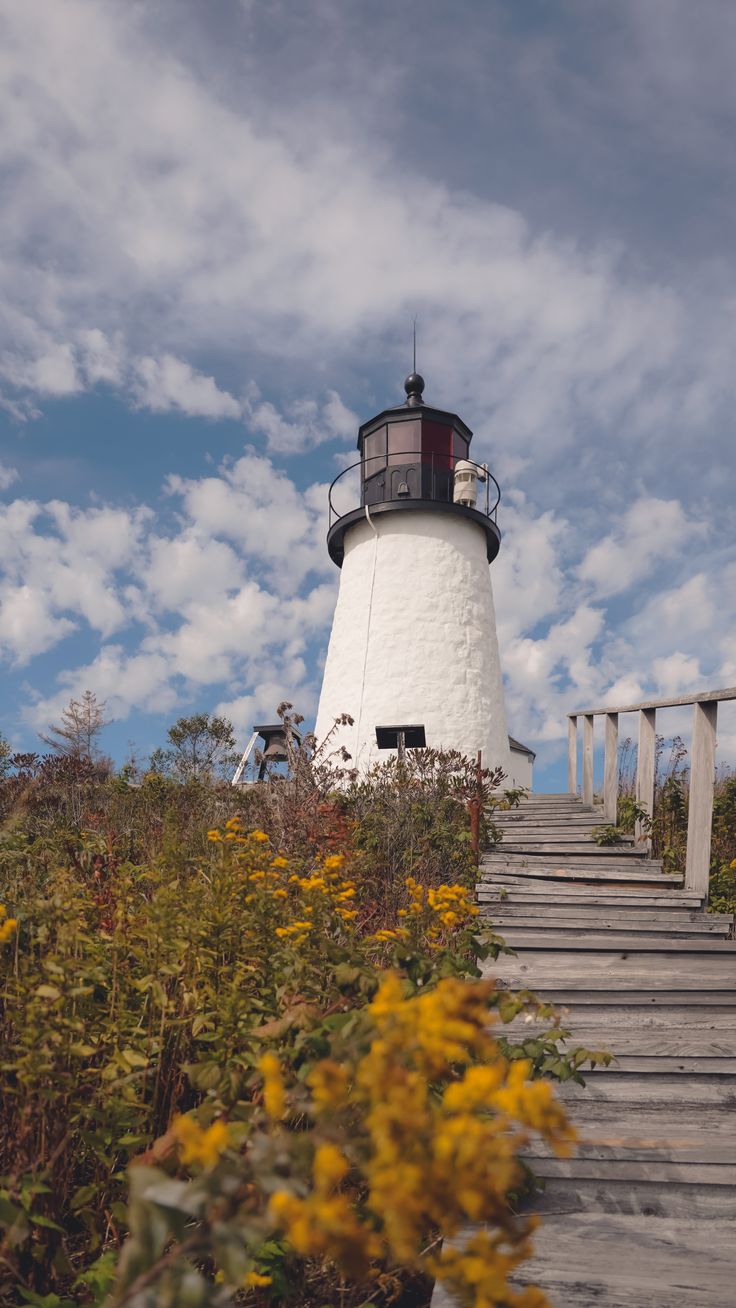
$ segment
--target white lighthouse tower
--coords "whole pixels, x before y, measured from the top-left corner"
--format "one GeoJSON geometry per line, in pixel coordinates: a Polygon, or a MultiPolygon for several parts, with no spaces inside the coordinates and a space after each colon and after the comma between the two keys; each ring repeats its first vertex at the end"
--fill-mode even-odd
{"type": "Polygon", "coordinates": [[[512,771],[489,565],[499,552],[500,534],[495,520],[500,491],[489,471],[468,459],[472,432],[457,415],[431,408],[423,401],[424,380],[415,372],[405,380],[406,403],[383,411],[360,428],[358,436],[360,488],[351,501],[339,498],[345,487],[354,486],[355,471],[346,470],[331,485],[328,551],[342,572],[316,723],[316,739],[323,741],[340,715],[349,713],[354,725],[339,727],[329,742],[345,746],[358,770],[365,771],[378,757],[379,744],[396,743],[404,732],[407,745],[426,742],[428,747],[458,750],[473,757],[481,749],[484,767],[502,766],[509,777],[512,771]]]}

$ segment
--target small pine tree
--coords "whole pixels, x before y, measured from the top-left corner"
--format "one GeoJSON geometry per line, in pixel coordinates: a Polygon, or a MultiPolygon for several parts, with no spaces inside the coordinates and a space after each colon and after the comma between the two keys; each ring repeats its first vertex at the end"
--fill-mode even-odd
{"type": "Polygon", "coordinates": [[[6,776],[10,768],[10,761],[12,753],[11,746],[2,733],[0,731],[0,778],[6,776]]]}
{"type": "Polygon", "coordinates": [[[151,770],[185,781],[199,779],[228,778],[237,762],[236,743],[232,724],[228,719],[200,713],[187,718],[180,718],[167,732],[171,748],[154,750],[150,759],[151,770]]]}
{"type": "Polygon", "coordinates": [[[50,725],[48,734],[39,733],[40,739],[58,754],[73,758],[96,759],[100,753],[97,741],[99,735],[108,722],[104,715],[105,701],[98,701],[96,694],[86,689],[80,700],[72,698],[67,708],[62,711],[60,723],[50,725]]]}

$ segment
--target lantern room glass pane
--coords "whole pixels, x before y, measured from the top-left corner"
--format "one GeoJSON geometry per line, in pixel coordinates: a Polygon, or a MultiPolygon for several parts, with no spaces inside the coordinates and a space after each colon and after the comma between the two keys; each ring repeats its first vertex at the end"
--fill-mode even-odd
{"type": "Polygon", "coordinates": [[[421,420],[413,420],[396,422],[388,424],[388,465],[401,465],[416,462],[420,450],[421,428],[421,420]]]}
{"type": "Polygon", "coordinates": [[[386,427],[384,426],[365,437],[363,454],[364,462],[364,475],[367,479],[379,472],[386,466],[386,427]]]}
{"type": "Polygon", "coordinates": [[[451,463],[453,429],[449,426],[425,419],[422,422],[422,463],[429,463],[438,468],[449,468],[451,463]]]}
{"type": "Polygon", "coordinates": [[[469,444],[467,439],[458,432],[453,430],[452,439],[452,452],[454,460],[469,458],[469,444]]]}

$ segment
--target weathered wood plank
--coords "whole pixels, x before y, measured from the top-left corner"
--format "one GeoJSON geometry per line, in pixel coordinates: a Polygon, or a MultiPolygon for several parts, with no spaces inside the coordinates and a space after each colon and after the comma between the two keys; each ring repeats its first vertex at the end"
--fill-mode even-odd
{"type": "Polygon", "coordinates": [[[548,871],[538,866],[513,865],[513,871],[502,873],[494,869],[494,880],[499,884],[513,884],[520,878],[527,879],[548,880],[568,878],[591,882],[619,881],[647,885],[653,884],[674,886],[681,884],[682,878],[674,874],[665,874],[656,870],[648,874],[646,868],[626,867],[610,864],[602,866],[569,866],[552,869],[548,871]]]}
{"type": "MultiPolygon", "coordinates": [[[[650,1008],[655,1006],[666,1007],[671,1004],[685,1004],[709,1008],[713,1006],[732,1007],[734,1000],[734,986],[731,982],[718,986],[710,985],[706,988],[678,988],[665,985],[660,989],[652,987],[651,983],[622,987],[607,988],[605,982],[586,989],[584,984],[565,985],[564,980],[550,978],[533,984],[526,977],[522,983],[508,981],[509,988],[534,990],[547,1002],[559,1007],[591,1005],[596,1006],[610,1005],[619,1007],[622,1003],[650,1008]]],[[[504,980],[500,971],[500,963],[504,960],[499,960],[496,978],[500,986],[504,980]]],[[[487,964],[485,975],[493,976],[487,964]]]]}
{"type": "MultiPolygon", "coordinates": [[[[512,927],[543,930],[551,932],[569,929],[582,929],[614,932],[618,934],[628,931],[656,933],[661,930],[682,935],[710,935],[724,937],[728,936],[732,923],[728,916],[682,913],[673,910],[669,913],[631,908],[606,912],[598,907],[580,906],[574,909],[552,905],[543,910],[537,905],[495,905],[492,911],[492,921],[512,927]]],[[[487,905],[485,916],[490,916],[491,911],[487,905]]]]}
{"type": "Polygon", "coordinates": [[[689,1114],[692,1122],[697,1121],[700,1109],[714,1107],[732,1112],[734,1100],[733,1079],[715,1074],[674,1075],[666,1072],[646,1073],[641,1071],[622,1077],[616,1074],[602,1071],[593,1079],[586,1078],[584,1087],[570,1080],[556,1086],[556,1092],[563,1101],[575,1101],[570,1113],[596,1111],[596,1104],[610,1105],[635,1114],[641,1111],[666,1112],[675,1111],[689,1114]]]}
{"type": "Polygon", "coordinates": [[[614,713],[607,713],[605,718],[604,769],[603,808],[605,821],[615,825],[617,817],[618,789],[618,715],[614,713]]]}
{"type": "Polygon", "coordinates": [[[574,1157],[569,1159],[545,1158],[534,1159],[533,1172],[541,1178],[598,1179],[608,1178],[633,1183],[640,1182],[666,1184],[717,1186],[734,1189],[733,1202],[736,1211],[736,1188],[733,1184],[733,1169],[729,1164],[660,1162],[656,1160],[643,1162],[610,1160],[591,1160],[574,1157]]]}
{"type": "MultiPolygon", "coordinates": [[[[586,715],[597,716],[611,712],[615,712],[619,714],[659,708],[678,707],[700,703],[719,702],[736,699],[736,686],[719,690],[699,693],[667,699],[661,699],[642,702],[638,704],[613,707],[604,707],[584,711],[586,715]]],[[[584,716],[583,711],[577,710],[576,714],[567,716],[584,716]]]]}
{"type": "Polygon", "coordinates": [[[691,763],[685,880],[688,889],[704,895],[708,893],[715,770],[717,703],[695,703],[693,707],[693,732],[691,746],[691,763]]]}
{"type": "Polygon", "coordinates": [[[594,751],[594,718],[589,715],[583,718],[583,762],[582,799],[585,804],[591,805],[593,801],[593,773],[594,751]]]}
{"type": "Polygon", "coordinates": [[[550,906],[559,905],[562,912],[576,905],[649,909],[666,908],[673,912],[685,913],[699,908],[699,900],[694,896],[687,896],[677,891],[640,890],[626,886],[608,889],[577,883],[570,887],[561,885],[537,886],[533,883],[506,886],[490,881],[484,881],[478,884],[477,894],[480,900],[508,905],[520,905],[535,904],[550,906]]]}
{"type": "Polygon", "coordinates": [[[546,956],[559,953],[572,957],[591,952],[617,951],[622,958],[633,952],[645,952],[652,955],[700,955],[717,953],[732,957],[735,965],[734,980],[736,985],[736,942],[702,933],[695,937],[679,936],[666,932],[659,934],[615,933],[595,930],[588,923],[578,928],[568,927],[565,931],[553,930],[547,932],[530,929],[520,924],[516,926],[507,923],[503,932],[511,947],[525,953],[530,950],[546,956]]]}
{"type": "Polygon", "coordinates": [[[567,777],[568,791],[574,793],[577,788],[577,717],[570,717],[568,720],[568,762],[567,777]]]}
{"type": "Polygon", "coordinates": [[[578,1213],[549,1217],[534,1237],[535,1256],[524,1265],[520,1283],[541,1283],[560,1308],[589,1308],[592,1303],[602,1308],[671,1308],[678,1303],[694,1308],[726,1308],[733,1290],[733,1223],[715,1218],[706,1225],[688,1220],[623,1215],[619,1213],[593,1214],[578,1213]]]}
{"type": "MultiPolygon", "coordinates": [[[[636,800],[646,811],[651,819],[654,813],[654,795],[656,752],[656,710],[640,710],[637,761],[636,788],[636,800]]],[[[643,844],[649,850],[651,843],[647,829],[641,821],[635,824],[635,834],[637,841],[643,844]]]]}

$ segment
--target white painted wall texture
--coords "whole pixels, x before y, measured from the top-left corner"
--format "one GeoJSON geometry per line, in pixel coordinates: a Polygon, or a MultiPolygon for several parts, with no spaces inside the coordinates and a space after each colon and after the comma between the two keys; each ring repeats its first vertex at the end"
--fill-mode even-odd
{"type": "Polygon", "coordinates": [[[375,742],[376,725],[424,723],[428,747],[455,748],[472,757],[481,748],[484,766],[502,765],[513,784],[491,580],[483,529],[472,522],[444,513],[394,511],[354,525],[345,536],[345,554],[316,724],[317,739],[322,742],[339,714],[349,713],[355,725],[341,728],[330,740],[345,746],[361,771],[386,754],[378,751],[375,742]]]}

